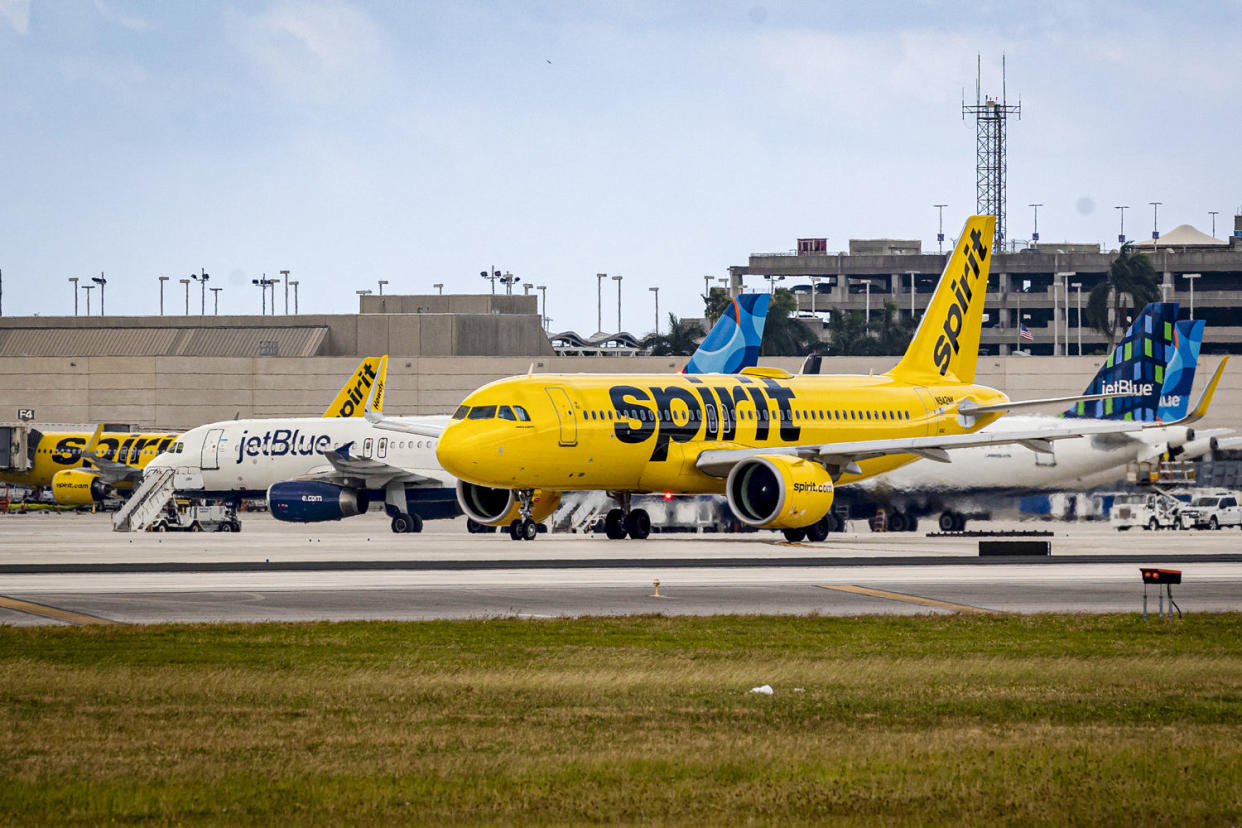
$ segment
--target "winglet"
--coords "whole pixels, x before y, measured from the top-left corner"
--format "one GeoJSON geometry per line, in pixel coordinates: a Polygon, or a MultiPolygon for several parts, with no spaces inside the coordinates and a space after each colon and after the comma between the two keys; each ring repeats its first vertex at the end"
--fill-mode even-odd
{"type": "Polygon", "coordinates": [[[97,456],[99,444],[104,426],[101,422],[95,429],[91,437],[82,451],[81,455],[84,459],[89,460],[97,456]]]}
{"type": "Polygon", "coordinates": [[[1204,390],[1196,406],[1188,415],[1177,422],[1177,424],[1192,423],[1204,417],[1207,413],[1217,387],[1222,377],[1229,360],[1229,356],[1223,356],[1220,363],[1208,385],[1204,390]]]}

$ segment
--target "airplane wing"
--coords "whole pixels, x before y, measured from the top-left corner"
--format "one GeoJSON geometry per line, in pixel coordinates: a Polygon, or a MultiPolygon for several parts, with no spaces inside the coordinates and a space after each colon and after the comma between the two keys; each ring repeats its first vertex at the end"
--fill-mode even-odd
{"type": "Polygon", "coordinates": [[[143,471],[139,468],[117,460],[110,459],[102,455],[99,445],[104,425],[100,424],[96,428],[81,454],[84,466],[92,467],[99,471],[101,478],[108,484],[113,485],[123,482],[137,483],[142,479],[143,471]]]}
{"type": "Polygon", "coordinates": [[[368,488],[380,488],[394,482],[402,482],[416,486],[444,486],[443,481],[416,472],[410,469],[390,464],[380,460],[352,456],[349,450],[352,444],[347,444],[336,450],[326,450],[321,452],[332,468],[306,477],[331,482],[338,482],[363,480],[368,488]]]}
{"type": "Polygon", "coordinates": [[[1082,424],[1078,426],[1068,425],[1060,429],[1001,432],[977,432],[965,434],[898,438],[780,447],[736,449],[710,449],[700,453],[695,464],[703,473],[716,477],[725,477],[738,462],[757,455],[785,454],[822,463],[835,478],[847,473],[861,474],[857,461],[890,455],[909,454],[940,462],[952,462],[947,450],[991,445],[1020,444],[1036,452],[1048,453],[1052,451],[1051,441],[1091,435],[1119,434],[1194,422],[1205,415],[1228,360],[1224,357],[1194,410],[1176,423],[1144,423],[1126,422],[1082,424]]]}

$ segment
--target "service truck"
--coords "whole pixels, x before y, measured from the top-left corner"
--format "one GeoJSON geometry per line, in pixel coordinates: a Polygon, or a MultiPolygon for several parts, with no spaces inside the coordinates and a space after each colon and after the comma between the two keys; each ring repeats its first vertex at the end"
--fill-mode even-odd
{"type": "Polygon", "coordinates": [[[1114,500],[1110,513],[1110,524],[1119,531],[1126,531],[1133,527],[1138,526],[1151,530],[1180,527],[1180,512],[1185,503],[1176,497],[1161,491],[1146,491],[1139,493],[1118,495],[1114,500]]]}
{"type": "Polygon", "coordinates": [[[1238,526],[1242,529],[1242,508],[1239,504],[1238,497],[1232,494],[1199,495],[1191,503],[1180,510],[1181,528],[1209,529],[1216,530],[1224,526],[1238,526]]]}

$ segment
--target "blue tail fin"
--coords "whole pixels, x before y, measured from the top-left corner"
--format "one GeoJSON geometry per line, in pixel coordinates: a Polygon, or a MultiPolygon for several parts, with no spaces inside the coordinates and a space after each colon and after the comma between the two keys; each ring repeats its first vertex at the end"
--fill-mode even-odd
{"type": "Polygon", "coordinates": [[[1078,403],[1064,413],[1064,417],[1144,421],[1154,421],[1159,417],[1160,400],[1165,380],[1166,367],[1175,356],[1175,325],[1179,308],[1178,303],[1152,303],[1144,307],[1083,394],[1131,392],[1135,395],[1078,403]]]}
{"type": "Polygon", "coordinates": [[[704,339],[683,370],[687,374],[718,373],[736,373],[747,367],[754,367],[757,363],[771,295],[764,293],[746,293],[736,296],[704,339]]]}
{"type": "Polygon", "coordinates": [[[1181,419],[1187,414],[1205,324],[1203,320],[1181,320],[1176,323],[1174,334],[1174,352],[1166,368],[1157,417],[1165,423],[1181,419]]]}

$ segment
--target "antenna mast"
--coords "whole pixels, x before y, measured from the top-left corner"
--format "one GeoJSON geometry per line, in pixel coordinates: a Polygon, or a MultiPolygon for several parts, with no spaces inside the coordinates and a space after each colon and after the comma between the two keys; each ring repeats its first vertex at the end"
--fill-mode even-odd
{"type": "Polygon", "coordinates": [[[1007,120],[1010,115],[1021,117],[1021,102],[1013,106],[1007,105],[1007,84],[1005,58],[1002,54],[1002,95],[999,100],[983,96],[981,90],[981,56],[977,56],[976,102],[974,106],[962,105],[963,121],[968,113],[976,119],[977,146],[976,151],[977,214],[996,216],[996,229],[993,244],[993,252],[1003,252],[1006,240],[1007,172],[1007,120]]]}

